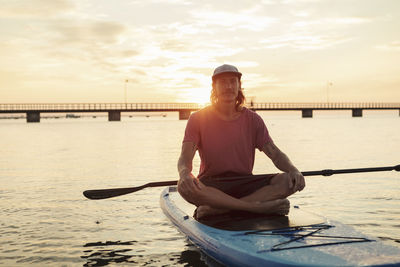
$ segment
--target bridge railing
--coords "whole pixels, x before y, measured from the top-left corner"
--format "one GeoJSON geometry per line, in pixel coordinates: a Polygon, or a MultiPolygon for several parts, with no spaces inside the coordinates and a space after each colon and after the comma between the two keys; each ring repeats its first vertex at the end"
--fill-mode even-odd
{"type": "Polygon", "coordinates": [[[319,103],[313,102],[306,103],[304,102],[300,103],[290,102],[285,103],[281,102],[277,103],[272,102],[268,103],[253,103],[253,105],[246,105],[255,109],[358,109],[356,108],[363,109],[387,109],[391,108],[396,109],[400,108],[400,103],[391,103],[369,102],[334,102],[330,103],[324,102],[319,103]]]}
{"type": "MultiPolygon", "coordinates": [[[[185,110],[183,109],[194,110],[199,109],[204,106],[196,103],[56,103],[52,104],[48,103],[11,103],[9,104],[0,104],[0,112],[14,112],[37,111],[49,112],[54,111],[58,112],[67,111],[105,111],[118,110],[122,111],[147,110],[185,110]]],[[[362,103],[351,102],[315,103],[311,102],[307,103],[294,103],[296,102],[278,103],[271,102],[269,103],[247,103],[248,107],[253,109],[266,110],[270,109],[281,110],[298,109],[296,110],[307,109],[400,109],[400,103],[378,103],[380,102],[362,103]]]]}
{"type": "Polygon", "coordinates": [[[15,104],[0,104],[0,111],[25,111],[29,110],[34,111],[48,111],[55,110],[60,111],[67,110],[65,111],[82,110],[88,111],[109,110],[148,110],[155,109],[168,110],[191,109],[195,110],[201,108],[202,105],[194,103],[56,103],[52,104],[46,103],[27,103],[21,104],[17,103],[15,104]]]}

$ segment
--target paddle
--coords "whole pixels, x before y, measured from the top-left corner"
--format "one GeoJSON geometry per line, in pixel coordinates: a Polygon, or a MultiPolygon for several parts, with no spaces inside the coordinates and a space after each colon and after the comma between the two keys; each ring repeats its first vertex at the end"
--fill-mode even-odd
{"type": "MultiPolygon", "coordinates": [[[[109,189],[87,190],[83,192],[83,195],[89,199],[97,200],[100,199],[104,199],[114,197],[131,193],[141,190],[148,187],[154,187],[169,186],[176,185],[178,181],[173,181],[151,182],[137,187],[117,188],[109,189]]],[[[317,171],[310,171],[302,172],[303,176],[315,176],[317,175],[330,176],[334,174],[355,173],[367,172],[390,171],[395,170],[400,172],[400,165],[396,165],[398,166],[380,167],[368,168],[346,169],[337,169],[339,170],[328,169],[317,171]]],[[[231,177],[237,179],[256,177],[262,177],[268,174],[258,174],[256,175],[245,176],[231,177]]]]}

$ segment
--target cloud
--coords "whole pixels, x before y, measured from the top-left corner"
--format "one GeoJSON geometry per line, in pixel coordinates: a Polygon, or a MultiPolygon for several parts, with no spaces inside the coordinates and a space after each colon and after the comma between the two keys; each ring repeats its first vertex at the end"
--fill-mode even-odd
{"type": "Polygon", "coordinates": [[[236,12],[218,11],[206,9],[201,10],[197,10],[191,12],[193,18],[201,22],[201,24],[208,28],[218,27],[222,27],[226,30],[239,30],[241,29],[258,32],[266,29],[272,24],[276,22],[275,18],[266,16],[256,15],[254,9],[245,10],[241,12],[236,12]]]}
{"type": "Polygon", "coordinates": [[[35,37],[36,40],[40,39],[43,41],[39,43],[33,40],[31,48],[32,52],[35,51],[36,55],[42,55],[41,62],[62,62],[66,65],[80,65],[81,67],[85,64],[91,66],[113,72],[118,71],[124,61],[137,55],[139,52],[131,47],[121,46],[122,36],[126,30],[125,26],[117,22],[109,21],[89,20],[55,19],[43,26],[38,36],[35,37]]]}
{"type": "MultiPolygon", "coordinates": [[[[355,17],[315,18],[309,18],[305,20],[296,20],[297,15],[293,15],[296,17],[291,20],[286,21],[287,30],[283,32],[275,34],[270,37],[259,40],[263,48],[272,49],[289,47],[293,49],[308,50],[318,50],[330,48],[353,40],[356,38],[350,26],[364,24],[373,21],[369,18],[355,17]]],[[[303,16],[309,17],[309,14],[303,16]]]]}
{"type": "Polygon", "coordinates": [[[194,2],[193,1],[187,0],[148,0],[144,1],[140,0],[133,0],[129,3],[132,4],[167,4],[184,5],[190,5],[194,2]]]}
{"type": "Polygon", "coordinates": [[[72,10],[74,9],[74,5],[71,1],[67,0],[31,0],[27,1],[21,0],[15,0],[13,1],[2,1],[0,11],[0,17],[7,18],[33,18],[54,17],[72,10]]]}
{"type": "Polygon", "coordinates": [[[341,25],[351,25],[368,23],[372,22],[372,18],[362,17],[339,17],[337,18],[331,18],[327,19],[327,23],[329,23],[341,25]]]}
{"type": "Polygon", "coordinates": [[[341,25],[345,26],[361,24],[368,23],[372,21],[372,19],[370,18],[356,17],[337,17],[335,18],[328,18],[309,20],[297,21],[293,23],[294,28],[295,27],[311,27],[309,26],[316,27],[331,27],[341,25]]]}
{"type": "Polygon", "coordinates": [[[264,48],[270,49],[274,49],[288,47],[295,49],[307,50],[324,49],[349,41],[353,39],[349,37],[330,35],[294,34],[295,33],[285,35],[273,37],[266,39],[260,41],[264,48]]]}
{"type": "Polygon", "coordinates": [[[400,41],[394,41],[386,44],[382,44],[377,46],[374,47],[379,50],[390,51],[400,51],[400,41]]]}
{"type": "Polygon", "coordinates": [[[111,21],[92,21],[88,20],[76,21],[69,19],[67,20],[57,20],[52,23],[48,25],[48,27],[53,36],[52,38],[57,40],[60,45],[79,44],[88,44],[86,43],[95,44],[112,44],[117,43],[121,35],[125,30],[125,26],[119,23],[111,21]]]}

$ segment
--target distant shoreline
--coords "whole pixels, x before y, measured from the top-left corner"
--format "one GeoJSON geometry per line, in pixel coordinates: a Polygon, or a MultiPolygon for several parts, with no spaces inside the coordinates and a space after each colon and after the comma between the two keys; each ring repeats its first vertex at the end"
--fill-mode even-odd
{"type": "MultiPolygon", "coordinates": [[[[105,113],[96,113],[92,114],[84,113],[85,114],[79,113],[64,113],[66,114],[60,113],[62,114],[58,113],[55,115],[41,115],[41,119],[68,119],[89,118],[95,118],[102,117],[106,118],[108,115],[105,113]]],[[[145,113],[139,112],[141,113],[131,114],[133,113],[122,115],[121,113],[121,117],[130,117],[128,118],[135,117],[166,117],[169,115],[166,113],[155,113],[153,112],[149,113],[145,113]]],[[[26,115],[22,115],[0,115],[0,120],[15,119],[26,119],[26,115]]]]}

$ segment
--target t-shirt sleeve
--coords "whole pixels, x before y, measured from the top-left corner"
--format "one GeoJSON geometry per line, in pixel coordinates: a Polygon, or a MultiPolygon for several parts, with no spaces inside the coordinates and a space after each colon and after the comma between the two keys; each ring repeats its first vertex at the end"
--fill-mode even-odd
{"type": "Polygon", "coordinates": [[[262,151],[263,148],[266,143],[272,142],[272,138],[270,136],[267,128],[263,120],[259,115],[255,113],[255,120],[256,138],[255,142],[256,148],[262,151]]]}
{"type": "Polygon", "coordinates": [[[200,126],[199,119],[196,113],[193,113],[189,118],[187,123],[183,140],[183,142],[192,142],[198,146],[200,142],[200,126]]]}

